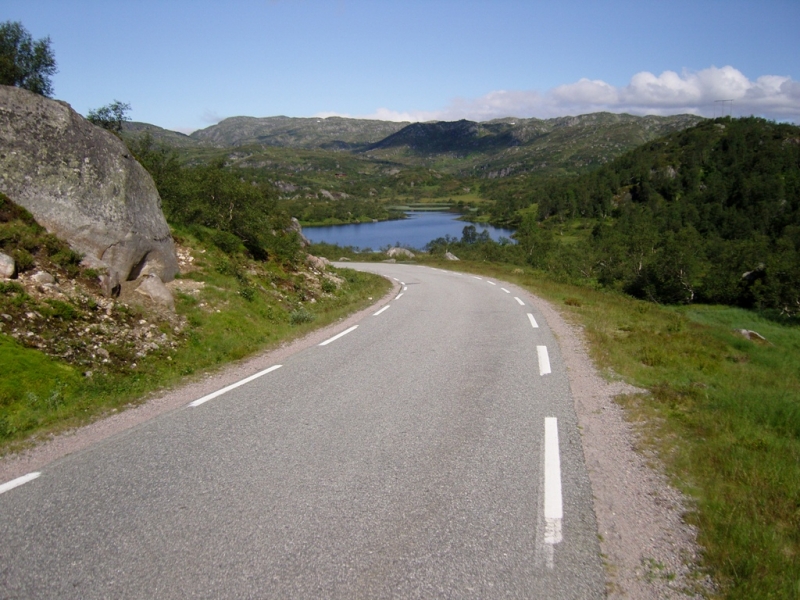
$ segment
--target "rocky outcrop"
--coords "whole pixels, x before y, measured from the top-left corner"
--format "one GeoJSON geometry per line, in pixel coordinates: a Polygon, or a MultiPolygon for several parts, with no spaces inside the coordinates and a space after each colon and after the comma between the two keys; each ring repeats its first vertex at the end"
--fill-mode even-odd
{"type": "Polygon", "coordinates": [[[135,291],[140,294],[148,298],[153,302],[171,311],[175,310],[174,299],[171,292],[156,274],[151,273],[141,278],[141,282],[135,291]]]}
{"type": "Polygon", "coordinates": [[[411,259],[415,257],[414,253],[409,250],[405,248],[397,247],[393,247],[386,251],[386,255],[392,258],[407,258],[411,259]]]}
{"type": "Polygon", "coordinates": [[[325,271],[331,264],[331,263],[327,258],[314,256],[315,255],[308,254],[306,257],[306,264],[311,268],[319,272],[325,271]]]}
{"type": "Polygon", "coordinates": [[[0,86],[0,190],[16,203],[24,207],[50,232],[67,241],[74,250],[83,254],[86,265],[106,271],[102,281],[106,293],[114,292],[122,281],[153,273],[166,282],[174,278],[178,268],[173,241],[161,208],[160,198],[152,179],[130,154],[124,143],[114,135],[86,121],[66,103],[52,100],[15,87],[0,86]]]}
{"type": "Polygon", "coordinates": [[[285,230],[288,232],[293,232],[297,233],[299,239],[302,247],[307,247],[311,245],[310,240],[303,234],[302,227],[298,219],[292,216],[289,227],[285,230]]]}

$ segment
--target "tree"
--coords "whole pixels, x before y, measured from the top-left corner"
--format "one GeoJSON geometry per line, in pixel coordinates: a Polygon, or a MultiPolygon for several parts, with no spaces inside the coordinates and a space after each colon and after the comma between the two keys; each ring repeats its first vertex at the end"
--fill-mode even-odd
{"type": "Polygon", "coordinates": [[[122,133],[123,123],[131,119],[126,115],[131,109],[130,104],[122,102],[118,100],[114,100],[111,104],[95,109],[89,111],[87,118],[90,122],[106,129],[116,134],[122,133]]]}
{"type": "Polygon", "coordinates": [[[44,96],[50,97],[54,91],[50,77],[57,72],[56,62],[51,49],[49,36],[34,42],[29,32],[18,22],[8,21],[0,25],[0,84],[19,87],[44,96]]]}

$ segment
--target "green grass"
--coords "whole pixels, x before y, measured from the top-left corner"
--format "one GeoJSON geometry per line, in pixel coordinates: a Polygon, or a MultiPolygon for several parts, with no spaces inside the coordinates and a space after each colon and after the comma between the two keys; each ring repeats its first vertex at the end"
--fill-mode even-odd
{"type": "Polygon", "coordinates": [[[595,362],[608,377],[623,379],[649,392],[620,399],[629,417],[641,427],[644,443],[660,455],[675,485],[694,499],[694,508],[685,518],[699,529],[699,541],[704,551],[702,565],[720,586],[720,597],[735,599],[800,598],[800,325],[780,323],[751,311],[717,306],[664,307],[618,294],[553,282],[539,273],[503,265],[440,262],[438,266],[468,270],[520,284],[557,305],[568,318],[583,325],[595,362]],[[750,341],[736,332],[741,328],[759,332],[768,342],[750,341]]]}
{"type": "Polygon", "coordinates": [[[22,347],[9,337],[0,334],[0,362],[3,366],[3,376],[0,380],[0,440],[14,438],[19,434],[44,427],[60,418],[63,412],[62,407],[74,402],[81,383],[81,376],[74,368],[51,359],[39,352],[22,347]]]}

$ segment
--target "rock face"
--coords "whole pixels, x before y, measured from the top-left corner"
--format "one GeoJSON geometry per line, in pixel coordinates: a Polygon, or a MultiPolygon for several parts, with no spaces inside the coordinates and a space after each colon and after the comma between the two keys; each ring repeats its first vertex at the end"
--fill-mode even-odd
{"type": "Polygon", "coordinates": [[[161,209],[161,201],[152,179],[130,154],[124,143],[111,133],[89,123],[64,102],[51,100],[19,88],[0,86],[0,191],[32,213],[36,220],[50,232],[65,240],[78,252],[84,254],[86,265],[107,270],[103,282],[106,293],[113,293],[122,281],[134,279],[153,272],[164,281],[170,281],[179,270],[173,241],[161,209]]]}

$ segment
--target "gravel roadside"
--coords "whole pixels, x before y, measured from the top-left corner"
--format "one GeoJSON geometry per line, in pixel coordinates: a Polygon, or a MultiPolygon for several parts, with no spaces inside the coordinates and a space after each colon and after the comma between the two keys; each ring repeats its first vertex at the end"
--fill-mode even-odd
{"type": "Polygon", "coordinates": [[[623,382],[609,382],[602,378],[589,357],[581,328],[566,321],[553,305],[535,296],[528,296],[541,312],[558,341],[562,356],[568,369],[571,389],[582,437],[585,460],[592,487],[601,549],[606,566],[607,597],[643,600],[701,598],[700,590],[714,587],[704,578],[698,578],[699,549],[694,528],[685,523],[682,517],[689,504],[688,499],[669,484],[664,473],[650,466],[653,462],[635,450],[637,435],[633,425],[626,420],[624,410],[613,400],[618,396],[643,391],[623,382]]]}
{"type": "MultiPolygon", "coordinates": [[[[592,486],[601,547],[605,562],[608,597],[632,599],[683,599],[696,596],[688,590],[697,589],[698,581],[692,576],[699,554],[695,531],[680,518],[687,506],[686,498],[669,485],[664,474],[650,467],[645,457],[635,451],[636,433],[614,398],[619,395],[640,391],[623,383],[609,383],[600,376],[588,356],[580,328],[568,323],[551,304],[537,297],[527,295],[545,317],[560,345],[561,353],[567,365],[576,411],[581,428],[585,459],[592,486]]],[[[374,305],[348,318],[277,349],[232,365],[179,388],[169,390],[131,409],[114,413],[89,425],[57,436],[25,452],[0,458],[0,484],[39,469],[60,458],[87,448],[107,438],[159,415],[182,407],[194,400],[262,370],[349,327],[393,299],[400,287],[395,283],[393,289],[374,305]]]]}

